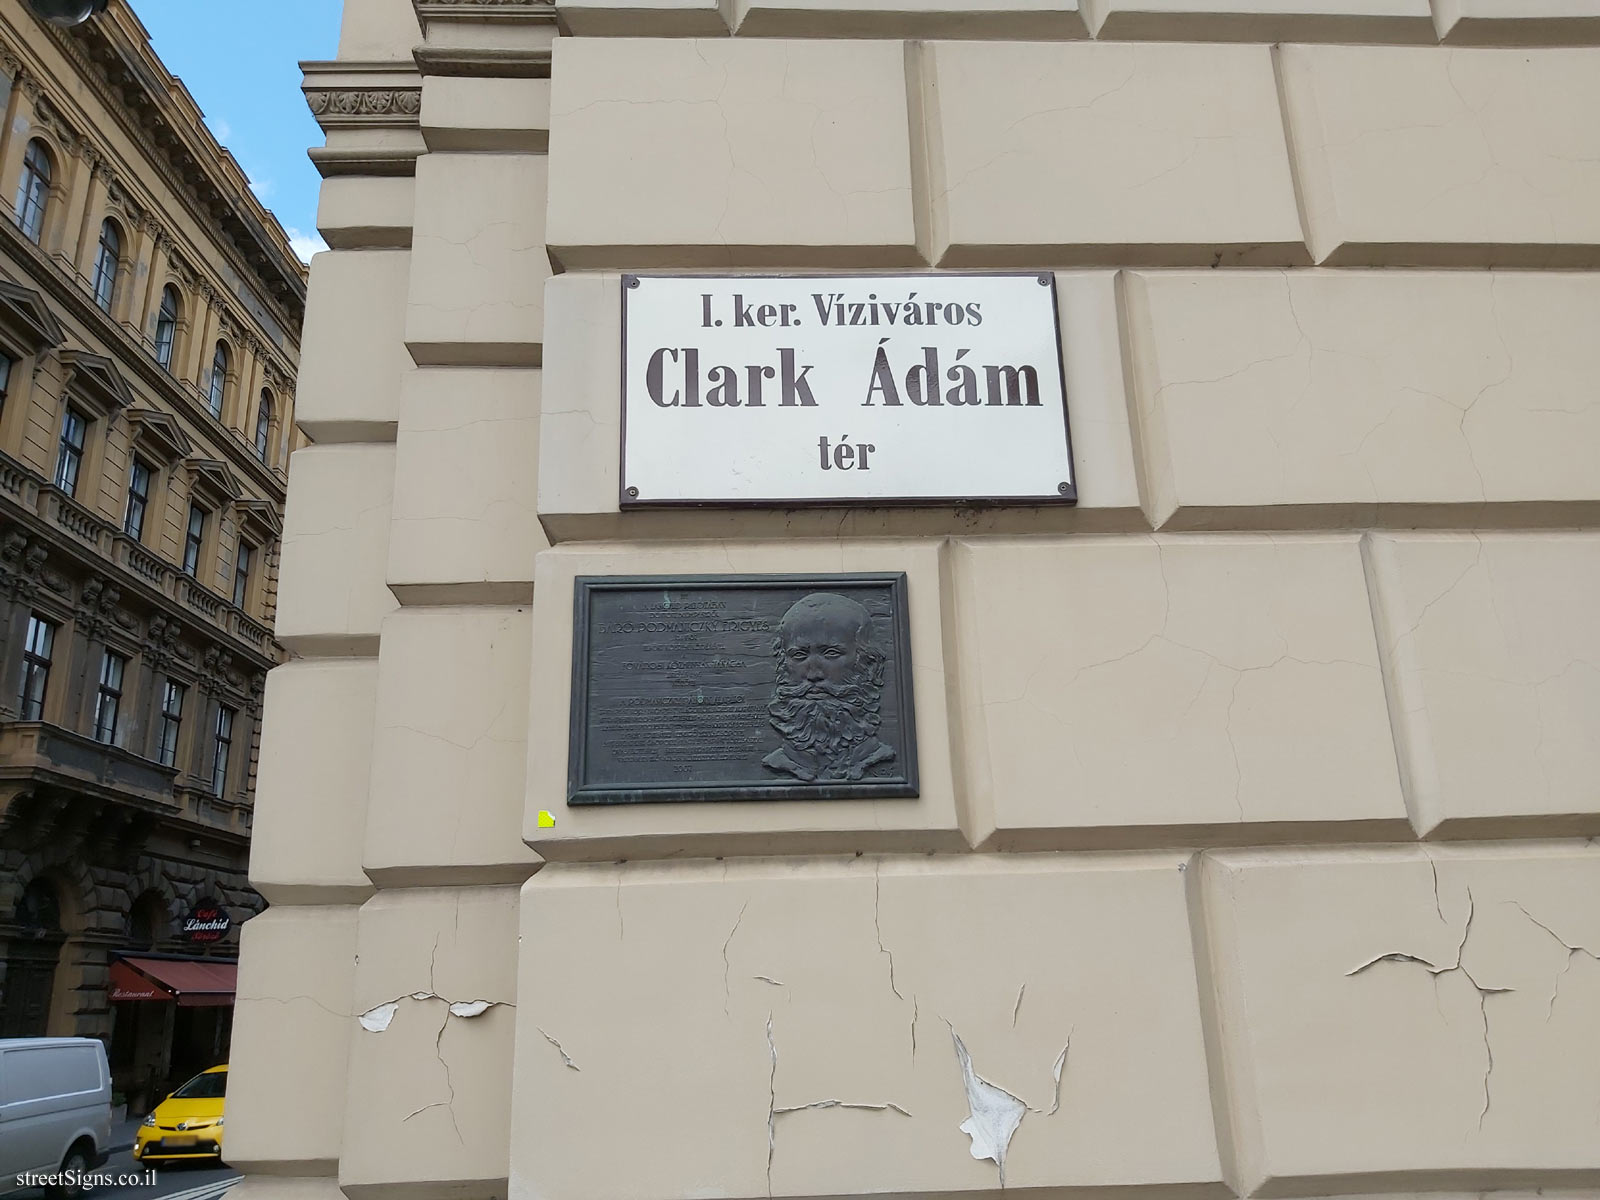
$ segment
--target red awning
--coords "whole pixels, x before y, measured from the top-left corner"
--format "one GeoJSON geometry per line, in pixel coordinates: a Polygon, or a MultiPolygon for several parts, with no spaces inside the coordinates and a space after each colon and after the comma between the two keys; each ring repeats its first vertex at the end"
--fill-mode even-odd
{"type": "Polygon", "coordinates": [[[203,960],[171,960],[129,956],[115,961],[110,966],[111,1001],[155,1000],[174,1001],[180,1006],[191,1007],[230,1005],[234,1002],[237,968],[235,963],[203,960]]]}

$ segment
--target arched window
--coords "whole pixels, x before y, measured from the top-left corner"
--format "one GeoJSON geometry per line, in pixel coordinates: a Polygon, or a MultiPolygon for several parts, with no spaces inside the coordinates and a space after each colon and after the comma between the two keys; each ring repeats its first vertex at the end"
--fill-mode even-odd
{"type": "Polygon", "coordinates": [[[108,219],[102,223],[93,279],[93,284],[96,302],[108,314],[111,310],[120,264],[121,239],[117,226],[112,220],[108,219]]]}
{"type": "Polygon", "coordinates": [[[229,364],[229,355],[225,343],[218,342],[215,350],[209,389],[209,406],[213,416],[221,420],[223,414],[225,387],[229,364]]]}
{"type": "Polygon", "coordinates": [[[36,139],[28,144],[25,154],[23,169],[16,200],[16,220],[23,233],[37,245],[41,240],[50,191],[53,170],[49,154],[42,142],[36,139]]]}
{"type": "Polygon", "coordinates": [[[175,287],[169,284],[163,290],[155,331],[155,357],[161,366],[170,369],[174,351],[176,333],[180,310],[178,293],[175,287]]]}
{"type": "Polygon", "coordinates": [[[267,459],[272,413],[272,397],[270,391],[265,389],[261,392],[257,412],[254,439],[257,455],[264,463],[267,459]]]}

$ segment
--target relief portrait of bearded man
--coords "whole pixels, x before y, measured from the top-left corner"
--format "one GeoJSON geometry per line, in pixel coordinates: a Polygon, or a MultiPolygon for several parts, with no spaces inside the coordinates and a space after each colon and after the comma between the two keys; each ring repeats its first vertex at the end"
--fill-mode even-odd
{"type": "Polygon", "coordinates": [[[862,779],[869,767],[895,759],[895,749],[877,737],[886,662],[872,635],[871,615],[860,603],[835,593],[811,593],[793,604],[781,619],[774,645],[775,687],[767,712],[784,744],[763,758],[764,766],[808,782],[862,779]]]}

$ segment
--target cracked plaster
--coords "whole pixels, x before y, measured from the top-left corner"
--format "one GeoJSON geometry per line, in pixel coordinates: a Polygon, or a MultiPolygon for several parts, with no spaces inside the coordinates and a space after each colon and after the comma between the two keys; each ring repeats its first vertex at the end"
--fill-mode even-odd
{"type": "Polygon", "coordinates": [[[309,445],[291,457],[289,495],[285,511],[275,635],[284,645],[304,655],[371,654],[375,649],[381,621],[398,606],[385,583],[394,463],[393,445],[309,445]]]}
{"type": "Polygon", "coordinates": [[[280,1175],[332,1173],[340,1154],[344,1101],[342,1086],[307,1086],[307,1080],[339,1081],[345,1077],[351,1034],[356,945],[356,909],[350,906],[274,905],[241,927],[241,959],[230,1048],[229,1163],[242,1170],[280,1175]]]}
{"type": "Polygon", "coordinates": [[[1315,259],[1341,265],[1405,265],[1594,266],[1600,263],[1600,126],[1586,117],[1600,102],[1593,50],[1552,48],[1532,56],[1523,50],[1294,45],[1279,48],[1286,108],[1315,259]]]}
{"type": "Polygon", "coordinates": [[[375,1195],[404,1182],[421,1196],[458,1196],[463,1189],[504,1188],[504,1148],[509,1142],[510,1056],[518,1000],[515,976],[515,888],[433,888],[383,891],[363,905],[358,919],[356,970],[348,1087],[344,1112],[344,1143],[339,1163],[340,1183],[348,1195],[375,1195]]]}
{"type": "Polygon", "coordinates": [[[457,153],[425,156],[417,164],[417,217],[414,229],[404,341],[419,363],[483,366],[537,366],[543,335],[544,286],[552,271],[545,250],[544,215],[549,164],[544,154],[457,153]]]}
{"type": "Polygon", "coordinates": [[[520,840],[529,719],[527,670],[531,655],[532,618],[528,606],[406,607],[385,620],[379,661],[378,693],[364,866],[383,886],[416,886],[426,883],[521,882],[539,861],[520,840]]]}
{"type": "Polygon", "coordinates": [[[879,266],[916,262],[904,56],[896,42],[691,39],[564,39],[556,47],[553,71],[549,240],[552,254],[568,268],[719,265],[853,263],[876,254],[879,266]],[[652,181],[647,191],[635,186],[641,177],[652,181]]]}
{"type": "Polygon", "coordinates": [[[377,687],[376,659],[300,660],[279,665],[267,675],[250,852],[250,882],[271,904],[361,902],[373,889],[361,866],[377,687]],[[307,839],[303,830],[314,827],[318,835],[307,839]]]}
{"type": "Polygon", "coordinates": [[[1340,829],[1347,838],[1406,832],[1404,808],[1389,735],[1389,721],[1357,538],[1342,535],[1154,537],[962,542],[956,555],[964,728],[977,747],[967,758],[976,822],[990,812],[998,834],[986,845],[1003,849],[1152,844],[1174,838],[1273,840],[1294,829],[1340,829]]]}
{"type": "Polygon", "coordinates": [[[1044,253],[1052,262],[1117,262],[1297,264],[1306,260],[1267,47],[962,41],[934,43],[928,84],[937,114],[929,126],[935,260],[946,266],[1034,265],[1044,253]]]}
{"type": "Polygon", "coordinates": [[[1273,524],[1315,516],[1341,523],[1561,522],[1594,510],[1600,495],[1600,413],[1591,382],[1600,369],[1600,346],[1591,333],[1600,316],[1600,285],[1589,275],[1516,272],[1133,273],[1122,280],[1132,364],[1132,397],[1150,517],[1171,528],[1273,524]]]}
{"type": "Polygon", "coordinates": [[[695,1180],[715,1176],[724,1196],[743,1198],[896,1192],[987,1192],[999,1186],[998,1162],[979,1159],[962,1125],[975,1117],[952,1035],[969,1051],[973,1076],[1022,1104],[1026,1115],[1004,1138],[1007,1187],[1111,1187],[1132,1182],[1203,1186],[1218,1178],[1184,902],[1183,856],[1145,856],[769,860],[546,867],[524,886],[513,1189],[532,1182],[571,1199],[641,1200],[693,1192],[695,1180]],[[570,1149],[596,1136],[588,1117],[601,1104],[634,1138],[629,1158],[576,1156],[570,1149]],[[581,995],[538,966],[582,952],[587,983],[581,995]],[[1162,1144],[1133,1149],[1111,1133],[1134,1120],[1161,1124],[1162,1144]],[[651,980],[648,1005],[635,1002],[639,979],[651,980]],[[569,1070],[551,1040],[583,1070],[569,1070]]]}
{"type": "Polygon", "coordinates": [[[1473,1174],[1574,1187],[1600,1179],[1592,1122],[1600,1106],[1600,1082],[1590,1067],[1600,1043],[1591,1015],[1600,996],[1600,929],[1592,899],[1600,882],[1600,851],[1581,843],[1528,843],[1312,852],[1224,851],[1205,855],[1203,893],[1231,1118],[1242,1152],[1236,1183],[1250,1190],[1335,1192],[1375,1176],[1424,1189],[1473,1174]]]}
{"type": "Polygon", "coordinates": [[[1600,537],[1582,533],[1372,535],[1370,547],[1403,767],[1417,831],[1435,837],[1464,832],[1540,831],[1554,833],[1600,833],[1600,817],[1594,816],[1594,782],[1600,767],[1600,636],[1589,599],[1600,580],[1600,537]]]}
{"type": "Polygon", "coordinates": [[[311,270],[295,403],[295,422],[314,440],[322,445],[342,441],[392,441],[402,381],[417,368],[403,345],[404,308],[412,257],[408,250],[330,251],[316,255],[311,270]]]}
{"type": "Polygon", "coordinates": [[[462,602],[524,600],[531,596],[534,556],[548,545],[536,516],[537,464],[542,371],[434,368],[414,374],[402,393],[387,571],[388,584],[403,598],[462,602]]]}

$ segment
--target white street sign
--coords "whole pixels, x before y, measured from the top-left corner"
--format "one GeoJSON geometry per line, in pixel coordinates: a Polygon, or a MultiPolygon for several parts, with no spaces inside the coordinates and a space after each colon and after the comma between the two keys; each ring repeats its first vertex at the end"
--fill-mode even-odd
{"type": "Polygon", "coordinates": [[[1001,502],[1032,503],[1075,501],[1053,275],[1045,274],[936,274],[903,276],[624,276],[622,505],[1001,502]]]}

